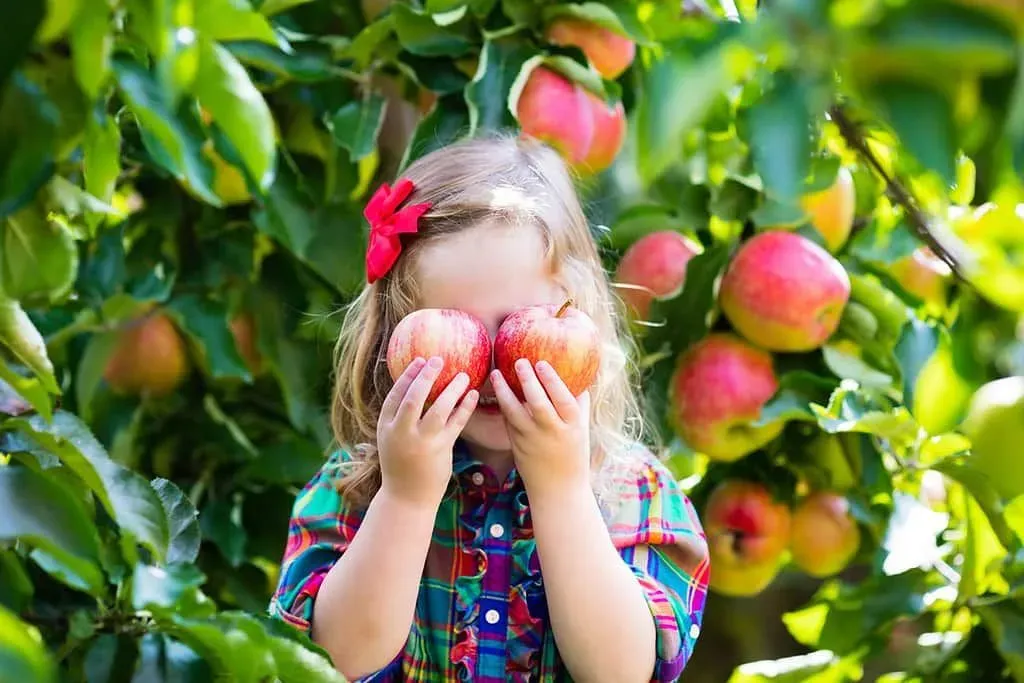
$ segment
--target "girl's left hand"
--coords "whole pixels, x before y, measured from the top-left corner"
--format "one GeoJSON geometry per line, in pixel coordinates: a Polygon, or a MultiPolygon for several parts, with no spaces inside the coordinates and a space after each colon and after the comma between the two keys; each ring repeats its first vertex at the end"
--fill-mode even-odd
{"type": "Polygon", "coordinates": [[[574,396],[550,364],[543,361],[537,363],[536,372],[527,359],[519,359],[514,365],[527,402],[521,403],[498,370],[492,371],[491,378],[497,400],[507,422],[516,467],[528,489],[534,492],[563,490],[565,486],[590,486],[590,391],[583,392],[578,398],[574,396]]]}

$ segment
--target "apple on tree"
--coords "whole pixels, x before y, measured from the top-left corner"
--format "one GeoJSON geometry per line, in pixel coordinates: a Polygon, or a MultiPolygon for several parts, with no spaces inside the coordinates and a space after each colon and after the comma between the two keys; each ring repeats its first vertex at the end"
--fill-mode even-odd
{"type": "Polygon", "coordinates": [[[418,357],[426,359],[436,356],[443,359],[444,364],[427,397],[427,404],[433,402],[459,372],[464,372],[470,377],[467,391],[480,387],[486,379],[491,364],[491,348],[490,337],[484,324],[473,315],[456,309],[428,309],[416,310],[401,319],[390,336],[386,352],[386,361],[390,376],[396,380],[413,360],[418,357]]]}
{"type": "Polygon", "coordinates": [[[773,421],[761,426],[752,425],[760,418],[762,409],[779,388],[771,354],[750,344],[732,333],[715,332],[697,342],[679,357],[669,384],[669,420],[688,445],[717,461],[734,461],[761,447],[776,437],[784,427],[782,421],[773,421]]]}
{"type": "Polygon", "coordinates": [[[600,368],[600,333],[594,321],[582,311],[572,305],[572,299],[559,306],[549,305],[529,306],[511,313],[500,325],[494,340],[494,363],[518,399],[524,400],[523,391],[513,364],[521,358],[525,358],[533,365],[542,360],[548,361],[573,395],[579,396],[593,384],[600,368]]]}
{"type": "Polygon", "coordinates": [[[635,55],[635,43],[627,37],[594,22],[574,17],[558,17],[547,26],[545,33],[546,40],[555,45],[577,47],[582,51],[590,64],[604,79],[613,80],[619,77],[633,62],[635,55]]]}
{"type": "Polygon", "coordinates": [[[753,596],[763,591],[774,579],[781,569],[791,533],[791,516],[789,508],[783,503],[774,499],[770,491],[761,483],[736,479],[723,481],[712,492],[707,500],[702,518],[707,538],[710,555],[710,587],[720,594],[737,597],[753,596]]]}
{"type": "Polygon", "coordinates": [[[147,396],[157,398],[170,395],[183,383],[191,367],[185,341],[175,325],[167,315],[161,312],[153,312],[130,322],[117,333],[116,343],[103,372],[103,377],[114,393],[124,395],[147,396]]]}
{"type": "Polygon", "coordinates": [[[800,200],[800,205],[809,216],[811,224],[822,237],[829,251],[834,254],[846,244],[850,236],[855,218],[856,195],[853,177],[850,171],[844,167],[840,167],[832,184],[826,188],[804,195],[800,200]]]}
{"type": "Polygon", "coordinates": [[[1021,466],[1021,452],[1024,441],[1024,376],[1010,376],[988,382],[980,387],[971,398],[966,415],[961,424],[961,432],[971,440],[970,465],[985,474],[1000,497],[1010,500],[1024,493],[1024,470],[1021,466]]]}
{"type": "Polygon", "coordinates": [[[860,531],[851,513],[848,500],[840,494],[827,491],[815,491],[806,496],[796,505],[791,518],[790,550],[794,564],[807,574],[816,578],[824,578],[837,574],[849,565],[860,547],[860,531]]]}
{"type": "Polygon", "coordinates": [[[786,352],[805,352],[819,348],[836,330],[851,293],[850,278],[841,264],[823,248],[799,234],[778,230],[771,230],[754,235],[740,247],[723,275],[719,293],[719,300],[723,313],[735,329],[748,340],[769,351],[786,352]]]}
{"type": "Polygon", "coordinates": [[[627,286],[618,288],[619,295],[626,304],[632,316],[643,320],[649,315],[651,302],[656,299],[672,298],[680,292],[684,284],[687,265],[691,259],[702,251],[701,246],[681,233],[671,230],[651,232],[635,241],[624,253],[618,264],[614,278],[614,282],[627,286]]]}

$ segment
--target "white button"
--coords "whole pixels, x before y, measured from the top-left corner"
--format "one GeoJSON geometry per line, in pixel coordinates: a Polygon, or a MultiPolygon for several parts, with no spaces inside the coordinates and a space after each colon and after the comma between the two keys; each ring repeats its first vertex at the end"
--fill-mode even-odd
{"type": "Polygon", "coordinates": [[[499,620],[500,616],[497,610],[492,609],[485,612],[485,620],[490,624],[496,624],[499,620]]]}
{"type": "Polygon", "coordinates": [[[497,523],[491,525],[490,529],[490,533],[492,537],[499,538],[503,535],[504,529],[502,525],[497,523]]]}
{"type": "Polygon", "coordinates": [[[484,484],[484,475],[480,472],[475,472],[471,478],[473,483],[478,486],[484,484]]]}
{"type": "Polygon", "coordinates": [[[696,624],[692,624],[689,631],[690,638],[695,639],[699,636],[701,628],[696,624]]]}

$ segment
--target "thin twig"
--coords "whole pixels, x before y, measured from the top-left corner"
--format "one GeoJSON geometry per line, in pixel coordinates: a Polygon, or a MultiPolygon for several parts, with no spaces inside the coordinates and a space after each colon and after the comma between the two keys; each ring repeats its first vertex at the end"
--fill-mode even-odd
{"type": "Polygon", "coordinates": [[[920,209],[914,197],[905,187],[888,173],[878,158],[867,144],[859,127],[848,117],[841,105],[833,105],[829,111],[830,118],[836,125],[845,141],[871,165],[885,183],[887,192],[905,211],[908,220],[921,240],[926,243],[933,253],[949,266],[954,275],[960,280],[966,282],[959,262],[933,233],[929,226],[929,219],[920,209]]]}

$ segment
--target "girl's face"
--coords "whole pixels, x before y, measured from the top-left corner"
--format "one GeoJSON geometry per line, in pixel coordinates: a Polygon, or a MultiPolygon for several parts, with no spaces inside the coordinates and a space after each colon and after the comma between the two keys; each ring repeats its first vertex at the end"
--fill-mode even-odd
{"type": "MultiPolygon", "coordinates": [[[[562,287],[555,281],[544,256],[544,243],[540,230],[499,224],[485,224],[454,235],[426,248],[421,254],[418,264],[421,307],[458,309],[476,316],[486,326],[492,341],[502,321],[515,310],[532,305],[561,303],[566,296],[562,287]]],[[[461,435],[474,450],[499,453],[510,452],[511,448],[504,419],[495,400],[493,388],[489,379],[480,387],[480,402],[461,435]]]]}

